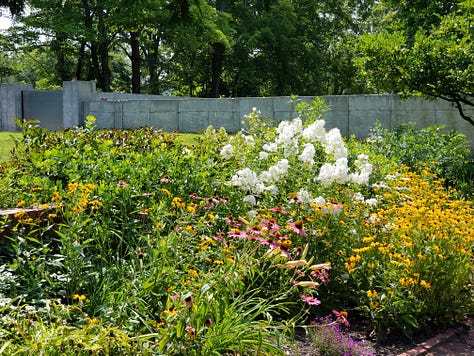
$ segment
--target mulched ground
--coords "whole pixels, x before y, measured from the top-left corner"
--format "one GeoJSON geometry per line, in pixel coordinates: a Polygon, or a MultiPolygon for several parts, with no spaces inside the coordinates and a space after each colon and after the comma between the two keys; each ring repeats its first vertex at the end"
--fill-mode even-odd
{"type": "MultiPolygon", "coordinates": [[[[351,325],[349,332],[350,336],[355,340],[364,342],[369,355],[383,356],[404,355],[402,356],[421,355],[454,355],[458,356],[465,355],[474,355],[474,344],[471,339],[474,334],[473,322],[474,318],[470,317],[463,322],[448,327],[428,330],[419,333],[411,339],[396,333],[389,334],[383,342],[377,344],[374,338],[370,337],[370,329],[365,325],[351,325]],[[466,352],[458,351],[452,346],[457,344],[458,350],[471,350],[466,352]]],[[[288,356],[319,356],[323,355],[315,348],[310,339],[303,331],[298,333],[295,340],[291,342],[291,346],[284,346],[283,349],[288,356]]]]}

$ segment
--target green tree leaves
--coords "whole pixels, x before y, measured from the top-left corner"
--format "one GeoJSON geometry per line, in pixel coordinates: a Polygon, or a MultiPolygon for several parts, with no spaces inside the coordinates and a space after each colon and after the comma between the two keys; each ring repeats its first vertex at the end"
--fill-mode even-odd
{"type": "Polygon", "coordinates": [[[462,118],[474,126],[474,120],[466,112],[466,108],[474,105],[474,49],[473,45],[474,33],[473,21],[474,17],[474,0],[462,1],[457,6],[444,4],[435,9],[438,13],[432,13],[420,8],[420,21],[414,22],[413,11],[405,7],[401,8],[400,18],[387,29],[371,34],[361,36],[358,43],[358,48],[360,55],[355,62],[361,73],[367,80],[368,85],[377,91],[394,92],[407,96],[414,95],[421,95],[428,98],[437,98],[449,101],[457,108],[462,118]]]}

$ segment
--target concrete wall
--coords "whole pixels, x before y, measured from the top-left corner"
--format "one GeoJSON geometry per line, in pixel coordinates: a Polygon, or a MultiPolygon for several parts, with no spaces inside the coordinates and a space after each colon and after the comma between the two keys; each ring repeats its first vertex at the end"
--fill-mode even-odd
{"type": "Polygon", "coordinates": [[[59,130],[63,125],[63,91],[57,90],[31,90],[22,90],[23,108],[23,116],[31,119],[40,120],[41,126],[50,130],[59,130]]]}
{"type": "Polygon", "coordinates": [[[13,119],[17,118],[21,119],[23,117],[22,102],[22,91],[25,90],[32,89],[32,85],[26,84],[2,84],[0,87],[0,130],[5,131],[17,131],[18,129],[13,119]]]}
{"type": "MultiPolygon", "coordinates": [[[[97,93],[94,82],[72,81],[63,84],[63,121],[56,126],[66,128],[82,125],[87,115],[95,116],[98,128],[134,128],[146,126],[161,128],[167,131],[192,132],[204,131],[210,124],[217,129],[224,126],[228,132],[238,132],[243,126],[244,116],[250,113],[255,106],[262,115],[277,121],[293,119],[297,115],[290,97],[242,98],[233,98],[211,99],[112,93],[97,93]]],[[[466,135],[474,148],[474,127],[460,117],[458,111],[445,101],[429,101],[419,98],[413,98],[402,101],[395,95],[350,95],[346,96],[324,96],[323,98],[330,108],[325,117],[327,129],[338,127],[344,136],[353,135],[360,137],[365,137],[378,120],[386,128],[392,128],[402,123],[413,122],[420,128],[435,125],[445,125],[448,130],[455,130],[466,135]]],[[[29,90],[32,86],[16,85],[1,85],[0,90],[1,108],[1,130],[14,131],[15,127],[12,117],[28,118],[22,116],[21,103],[21,90],[29,90]]],[[[300,97],[299,100],[311,101],[315,97],[300,97]]],[[[474,116],[474,109],[466,112],[474,116]]]]}
{"type": "MultiPolygon", "coordinates": [[[[253,107],[257,108],[263,116],[279,121],[288,120],[297,116],[290,97],[218,99],[184,98],[165,98],[157,100],[96,101],[87,103],[87,113],[96,117],[98,126],[102,128],[112,127],[123,128],[131,128],[145,126],[151,126],[169,131],[191,132],[204,131],[210,124],[216,128],[225,127],[228,132],[238,132],[243,126],[244,116],[250,113],[253,107]]],[[[365,137],[378,120],[384,128],[392,128],[407,122],[414,122],[418,128],[436,125],[445,125],[448,130],[455,130],[466,135],[474,143],[474,127],[460,117],[458,111],[445,101],[429,101],[419,98],[414,98],[401,101],[397,95],[349,95],[347,96],[324,96],[323,98],[330,108],[324,118],[328,129],[338,127],[344,136],[353,135],[357,137],[365,137]]],[[[301,97],[300,100],[311,101],[315,97],[301,97]]],[[[474,116],[474,110],[467,111],[474,116]]]]}

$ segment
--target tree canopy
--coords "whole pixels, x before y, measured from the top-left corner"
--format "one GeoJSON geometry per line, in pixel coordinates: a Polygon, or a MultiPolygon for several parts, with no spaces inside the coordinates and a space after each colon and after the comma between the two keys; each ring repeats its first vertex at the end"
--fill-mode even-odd
{"type": "Polygon", "coordinates": [[[361,36],[358,40],[359,53],[355,61],[362,74],[367,80],[368,85],[378,92],[395,92],[405,96],[420,95],[427,98],[448,100],[457,108],[462,118],[474,125],[474,119],[466,113],[466,107],[474,107],[474,0],[460,1],[428,1],[430,6],[426,6],[427,1],[390,1],[386,3],[400,3],[402,11],[393,15],[387,27],[377,32],[361,36]]]}
{"type": "Polygon", "coordinates": [[[100,90],[155,94],[170,93],[177,95],[211,97],[232,96],[313,95],[367,93],[398,93],[404,96],[418,95],[447,100],[455,105],[464,119],[474,125],[473,119],[466,113],[466,107],[474,106],[473,71],[474,0],[457,1],[421,0],[342,0],[234,0],[0,0],[0,8],[8,9],[13,17],[15,26],[0,34],[0,72],[2,81],[16,81],[32,83],[41,88],[55,87],[70,79],[95,80],[100,90]]]}
{"type": "MultiPolygon", "coordinates": [[[[8,57],[21,61],[24,56],[33,55],[34,61],[30,62],[34,70],[18,67],[15,75],[3,76],[4,80],[22,80],[47,87],[61,85],[62,81],[73,78],[96,81],[98,88],[104,91],[126,91],[150,93],[170,92],[181,95],[214,97],[223,96],[249,96],[305,94],[309,95],[355,93],[363,89],[355,79],[351,48],[356,32],[373,1],[363,0],[330,1],[316,0],[235,0],[27,0],[0,2],[0,7],[11,9],[16,25],[2,35],[1,47],[8,57]]],[[[1,60],[0,67],[5,67],[4,73],[11,73],[11,61],[1,60]]]]}

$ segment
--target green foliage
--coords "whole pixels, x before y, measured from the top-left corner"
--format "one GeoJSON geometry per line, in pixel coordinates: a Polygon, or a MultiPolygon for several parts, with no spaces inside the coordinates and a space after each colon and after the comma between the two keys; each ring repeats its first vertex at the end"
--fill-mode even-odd
{"type": "Polygon", "coordinates": [[[420,172],[424,169],[428,169],[444,179],[447,186],[458,190],[459,194],[472,199],[473,185],[472,153],[466,137],[453,131],[447,132],[440,126],[435,126],[422,129],[416,129],[414,123],[401,124],[393,130],[383,129],[379,124],[372,129],[368,142],[373,153],[379,155],[384,156],[397,164],[407,166],[420,172]]]}
{"type": "MultiPolygon", "coordinates": [[[[30,121],[18,123],[23,131],[10,160],[2,164],[3,205],[18,206],[16,211],[2,219],[0,238],[0,346],[6,354],[36,354],[108,354],[282,354],[281,344],[290,341],[295,328],[334,311],[351,319],[356,315],[371,321],[380,339],[395,328],[409,335],[428,325],[447,323],[473,310],[469,279],[472,268],[473,227],[471,202],[455,197],[445,189],[444,180],[467,165],[465,139],[453,133],[442,133],[440,127],[416,131],[410,124],[392,132],[377,128],[369,141],[342,140],[336,129],[325,131],[323,115],[327,107],[319,100],[294,104],[300,118],[274,126],[262,118],[256,108],[247,116],[247,130],[234,135],[210,127],[188,146],[169,133],[149,128],[130,130],[97,130],[93,116],[86,119],[85,127],[49,133],[30,121]]],[[[343,350],[346,343],[321,347],[343,350]]]]}
{"type": "Polygon", "coordinates": [[[21,26],[15,26],[0,36],[2,50],[10,55],[3,60],[3,81],[29,82],[39,87],[48,88],[60,86],[64,80],[95,80],[99,89],[106,91],[143,92],[153,94],[170,93],[189,96],[236,96],[342,94],[366,91],[351,63],[354,53],[352,44],[357,34],[369,27],[366,20],[373,1],[362,0],[341,2],[314,0],[298,2],[288,0],[216,1],[195,0],[191,1],[127,1],[123,0],[54,2],[41,0],[32,0],[27,3],[30,11],[17,14],[15,18],[21,26]]]}
{"type": "Polygon", "coordinates": [[[354,61],[370,86],[379,91],[396,92],[405,96],[420,95],[432,99],[442,99],[451,102],[458,110],[462,118],[474,126],[474,122],[465,109],[474,106],[472,91],[474,54],[472,40],[472,24],[474,4],[470,1],[463,1],[456,4],[448,2],[436,10],[440,12],[431,13],[426,9],[419,9],[410,2],[406,2],[405,12],[401,12],[401,20],[393,22],[391,26],[376,33],[361,36],[357,46],[360,55],[354,61]]]}

